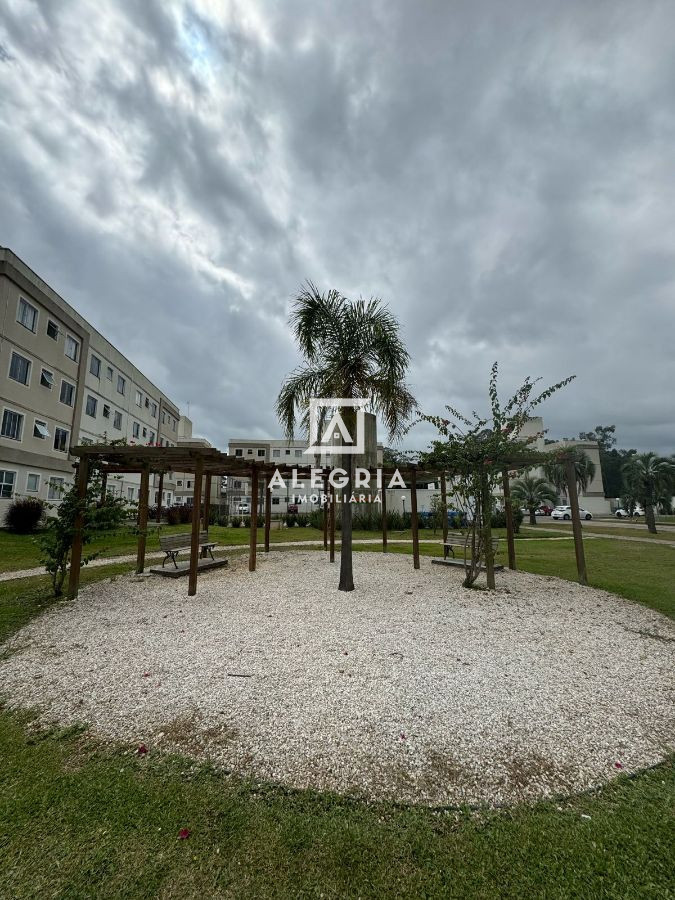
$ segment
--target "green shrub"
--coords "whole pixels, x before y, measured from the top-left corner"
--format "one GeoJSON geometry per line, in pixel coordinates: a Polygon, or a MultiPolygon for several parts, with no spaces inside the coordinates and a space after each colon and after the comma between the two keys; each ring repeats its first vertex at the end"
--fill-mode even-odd
{"type": "Polygon", "coordinates": [[[241,519],[238,517],[233,517],[230,521],[231,527],[237,528],[241,527],[241,519]]]}
{"type": "Polygon", "coordinates": [[[323,509],[319,508],[311,511],[308,516],[308,523],[311,527],[319,530],[323,530],[323,509]]]}
{"type": "Polygon", "coordinates": [[[285,522],[287,527],[295,527],[297,520],[296,514],[287,513],[285,517],[285,522]]]}
{"type": "Polygon", "coordinates": [[[10,532],[18,534],[29,534],[35,532],[43,518],[44,512],[44,503],[38,499],[32,497],[16,498],[7,509],[4,522],[10,532]]]}

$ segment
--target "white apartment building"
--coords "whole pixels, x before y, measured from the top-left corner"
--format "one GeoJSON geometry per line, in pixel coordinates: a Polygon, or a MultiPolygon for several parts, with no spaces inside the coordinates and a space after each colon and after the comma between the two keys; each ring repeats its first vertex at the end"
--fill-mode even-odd
{"type": "MultiPolygon", "coordinates": [[[[180,408],[9,249],[0,248],[0,524],[5,510],[15,496],[33,496],[57,504],[63,489],[72,482],[74,458],[69,455],[69,447],[79,443],[95,443],[125,438],[128,443],[177,445],[180,408]]],[[[131,501],[138,500],[140,475],[130,474],[108,480],[108,491],[131,501]]],[[[164,478],[164,504],[171,505],[175,490],[175,483],[164,478]]]]}

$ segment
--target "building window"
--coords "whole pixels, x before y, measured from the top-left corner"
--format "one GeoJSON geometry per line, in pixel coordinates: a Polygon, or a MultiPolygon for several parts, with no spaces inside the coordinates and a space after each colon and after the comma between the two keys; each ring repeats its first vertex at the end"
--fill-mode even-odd
{"type": "Polygon", "coordinates": [[[191,481],[187,481],[186,486],[189,490],[192,486],[192,482],[191,481]]]}
{"type": "Polygon", "coordinates": [[[241,480],[235,480],[234,483],[234,489],[241,489],[243,486],[243,484],[241,480]]]}
{"type": "Polygon", "coordinates": [[[265,450],[263,449],[258,449],[257,452],[258,457],[264,457],[265,455],[265,450]]]}
{"type": "Polygon", "coordinates": [[[47,328],[46,330],[47,336],[54,340],[58,339],[59,332],[59,328],[57,324],[53,320],[49,319],[47,323],[47,328]]]}
{"type": "Polygon", "coordinates": [[[27,478],[26,484],[26,488],[27,492],[39,492],[40,482],[40,475],[36,473],[28,473],[27,478]]]}
{"type": "Polygon", "coordinates": [[[280,501],[281,500],[277,497],[272,497],[272,505],[279,505],[280,501]]]}
{"type": "Polygon", "coordinates": [[[69,435],[68,431],[60,427],[56,427],[54,437],[54,449],[58,451],[65,452],[67,449],[67,444],[69,435]]]}
{"type": "Polygon", "coordinates": [[[146,438],[147,436],[147,428],[143,426],[142,433],[143,438],[146,438]]]}
{"type": "Polygon", "coordinates": [[[280,457],[280,450],[276,449],[272,451],[274,459],[280,457]]]}
{"type": "Polygon", "coordinates": [[[151,431],[149,437],[149,442],[150,444],[154,444],[155,442],[155,433],[151,431]]]}
{"type": "Polygon", "coordinates": [[[20,297],[18,302],[17,321],[33,333],[36,331],[38,318],[38,310],[22,297],[20,297]]]}
{"type": "Polygon", "coordinates": [[[50,437],[50,435],[47,427],[47,423],[43,421],[35,420],[34,423],[34,429],[33,436],[40,439],[45,439],[50,437]]]}
{"type": "Polygon", "coordinates": [[[51,390],[54,384],[54,380],[53,373],[48,370],[44,368],[41,371],[40,382],[41,386],[43,386],[51,390]]]}
{"type": "Polygon", "coordinates": [[[75,386],[67,382],[62,380],[60,392],[60,401],[64,404],[72,407],[73,405],[75,393],[75,386]]]}
{"type": "Polygon", "coordinates": [[[0,429],[0,436],[19,441],[21,440],[24,415],[11,410],[5,409],[3,414],[2,425],[0,429]]]}
{"type": "Polygon", "coordinates": [[[106,372],[106,378],[111,381],[112,381],[113,377],[113,368],[109,366],[108,365],[106,372]]]}
{"type": "Polygon", "coordinates": [[[145,404],[145,408],[149,408],[150,404],[149,398],[147,397],[146,396],[144,406],[145,404]]]}
{"type": "Polygon", "coordinates": [[[135,396],[135,402],[137,406],[141,407],[142,405],[142,395],[140,391],[136,391],[135,396]]]}
{"type": "Polygon", "coordinates": [[[117,384],[117,392],[123,395],[125,394],[126,380],[120,375],[118,375],[117,384]]]}
{"type": "Polygon", "coordinates": [[[79,354],[79,343],[70,335],[66,335],[64,351],[66,356],[77,363],[79,354]]]}
{"type": "Polygon", "coordinates": [[[113,427],[118,430],[121,430],[122,426],[122,412],[116,411],[114,415],[113,427]]]}
{"type": "Polygon", "coordinates": [[[150,408],[151,414],[153,418],[157,416],[157,404],[153,402],[150,408]]]}
{"type": "Polygon", "coordinates": [[[242,448],[236,448],[235,451],[235,456],[238,457],[242,457],[243,453],[243,452],[242,448]]]}
{"type": "Polygon", "coordinates": [[[0,498],[6,499],[11,498],[14,490],[14,485],[16,476],[16,472],[5,470],[0,470],[0,498]]]}
{"type": "Polygon", "coordinates": [[[285,450],[285,455],[288,456],[291,454],[290,448],[285,450]]]}
{"type": "Polygon", "coordinates": [[[60,500],[63,493],[64,479],[59,477],[52,476],[49,480],[48,495],[48,500],[60,500]]]}
{"type": "Polygon", "coordinates": [[[253,451],[252,448],[248,448],[247,451],[247,455],[253,455],[253,451]]]}
{"type": "Polygon", "coordinates": [[[134,498],[134,488],[132,487],[128,487],[127,490],[127,494],[128,500],[132,501],[134,498]]]}
{"type": "Polygon", "coordinates": [[[302,455],[302,450],[295,450],[295,456],[297,457],[301,457],[302,455]]]}
{"type": "Polygon", "coordinates": [[[135,438],[139,438],[140,434],[140,426],[138,422],[134,422],[133,425],[132,431],[134,439],[135,438]]]}
{"type": "Polygon", "coordinates": [[[90,361],[90,373],[96,377],[100,379],[101,364],[101,360],[93,354],[90,361]]]}
{"type": "Polygon", "coordinates": [[[97,399],[89,394],[87,398],[85,410],[86,414],[92,417],[96,418],[97,408],[97,399]]]}
{"type": "Polygon", "coordinates": [[[30,360],[13,351],[12,353],[9,371],[9,377],[14,380],[26,386],[29,384],[29,380],[31,364],[30,360]]]}
{"type": "Polygon", "coordinates": [[[177,487],[182,487],[183,483],[183,481],[182,480],[178,480],[177,483],[177,487]]]}
{"type": "Polygon", "coordinates": [[[111,408],[109,405],[105,404],[103,406],[102,413],[103,417],[108,418],[110,417],[111,408]]]}

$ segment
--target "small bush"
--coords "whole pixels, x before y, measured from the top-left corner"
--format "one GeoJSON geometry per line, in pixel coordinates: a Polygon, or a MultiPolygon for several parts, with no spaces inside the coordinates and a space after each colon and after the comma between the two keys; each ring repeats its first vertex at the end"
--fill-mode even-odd
{"type": "Polygon", "coordinates": [[[323,511],[320,507],[319,509],[315,509],[310,512],[308,518],[308,523],[311,527],[319,530],[323,530],[323,511]]]}
{"type": "Polygon", "coordinates": [[[247,528],[245,529],[250,529],[251,525],[251,520],[250,516],[247,516],[243,518],[242,523],[242,527],[247,528]]]}
{"type": "Polygon", "coordinates": [[[173,506],[167,509],[167,521],[169,525],[190,524],[192,520],[192,506],[178,506],[173,506]]]}
{"type": "Polygon", "coordinates": [[[230,523],[233,528],[237,528],[241,527],[242,523],[240,518],[236,517],[233,517],[230,523]]]}
{"type": "Polygon", "coordinates": [[[296,523],[297,523],[297,519],[296,515],[288,513],[285,517],[286,527],[295,527],[296,523]]]}
{"type": "Polygon", "coordinates": [[[44,505],[39,499],[30,497],[15,499],[6,511],[5,520],[5,525],[10,532],[18,534],[29,534],[35,532],[39,525],[44,515],[44,505]]]}

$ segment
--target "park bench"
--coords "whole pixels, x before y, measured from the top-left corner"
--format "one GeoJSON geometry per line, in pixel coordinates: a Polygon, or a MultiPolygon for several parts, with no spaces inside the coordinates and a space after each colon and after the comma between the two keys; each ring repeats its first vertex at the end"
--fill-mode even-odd
{"type": "MultiPolygon", "coordinates": [[[[179,533],[181,534],[160,535],[159,539],[160,549],[166,553],[165,557],[162,563],[163,568],[168,559],[171,559],[177,569],[178,568],[176,560],[179,553],[183,550],[189,550],[191,546],[192,537],[191,533],[179,533]]],[[[214,559],[213,552],[212,552],[217,543],[209,541],[208,531],[201,531],[199,534],[200,556],[205,559],[207,553],[214,559]]]]}
{"type": "MultiPolygon", "coordinates": [[[[466,549],[466,536],[462,534],[455,535],[449,535],[443,544],[444,550],[444,560],[447,560],[448,554],[451,553],[452,557],[455,558],[455,548],[466,549]]],[[[496,554],[499,540],[498,538],[492,538],[491,542],[492,544],[493,556],[496,554]]]]}

